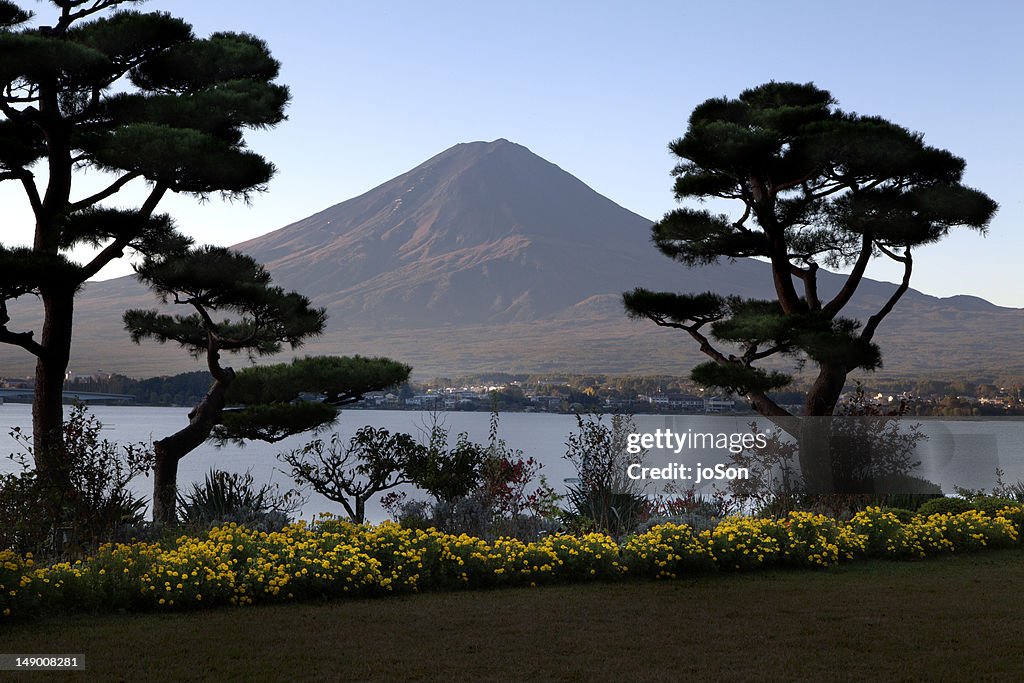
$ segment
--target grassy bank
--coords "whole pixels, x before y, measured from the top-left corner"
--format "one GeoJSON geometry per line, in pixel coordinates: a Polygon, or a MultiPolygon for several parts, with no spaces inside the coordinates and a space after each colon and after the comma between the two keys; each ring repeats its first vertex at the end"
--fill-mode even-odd
{"type": "Polygon", "coordinates": [[[318,604],[293,604],[192,613],[55,617],[1,627],[2,652],[86,654],[88,673],[46,674],[49,680],[236,680],[240,681],[387,680],[565,680],[797,679],[904,680],[930,679],[1024,680],[1024,654],[1020,649],[1020,626],[1024,610],[1015,588],[1024,584],[1024,551],[1016,548],[973,555],[952,555],[916,562],[868,561],[817,572],[773,570],[749,574],[710,574],[672,582],[642,581],[440,593],[318,604]]]}

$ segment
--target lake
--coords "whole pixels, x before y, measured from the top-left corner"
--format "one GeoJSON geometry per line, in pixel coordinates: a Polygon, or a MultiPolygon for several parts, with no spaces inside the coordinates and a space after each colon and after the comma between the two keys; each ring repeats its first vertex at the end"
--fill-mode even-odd
{"type": "MultiPolygon", "coordinates": [[[[908,422],[920,424],[928,439],[919,445],[914,457],[923,463],[915,473],[941,485],[950,494],[954,485],[988,489],[994,484],[996,467],[1003,469],[1006,481],[1024,480],[1024,420],[1017,418],[973,419],[957,420],[907,417],[908,422]]],[[[574,415],[543,413],[502,413],[498,435],[511,447],[543,464],[541,471],[558,490],[564,490],[564,481],[577,473],[564,457],[566,438],[577,428],[574,415]]],[[[258,483],[274,482],[286,489],[293,485],[275,455],[304,445],[312,437],[302,434],[272,445],[255,441],[243,447],[204,445],[185,458],[179,466],[179,486],[186,488],[194,482],[201,482],[212,467],[238,473],[250,471],[258,483]]],[[[186,425],[188,408],[116,406],[93,406],[89,409],[104,425],[104,438],[123,443],[160,439],[186,425]]],[[[677,435],[698,432],[734,435],[750,433],[749,424],[756,421],[762,430],[770,426],[765,420],[750,415],[639,415],[635,417],[637,432],[651,434],[670,430],[677,435]]],[[[333,429],[348,437],[364,424],[419,436],[426,430],[430,415],[414,411],[346,410],[333,429]]],[[[727,462],[727,449],[713,447],[653,449],[645,458],[645,465],[660,467],[673,463],[712,465],[727,462]]],[[[440,416],[453,437],[463,431],[474,441],[487,442],[490,416],[482,412],[451,412],[440,416]]],[[[31,408],[28,404],[0,404],[0,454],[5,455],[19,449],[8,433],[10,427],[19,426],[30,432],[31,408]]],[[[320,512],[344,513],[340,505],[311,493],[300,514],[307,519],[320,512]]],[[[376,522],[386,517],[376,498],[367,504],[367,517],[376,522]]],[[[151,495],[151,480],[139,478],[132,485],[139,494],[151,495]]],[[[0,471],[13,471],[17,465],[5,457],[0,459],[0,471]]],[[[651,481],[650,492],[658,492],[657,483],[651,481]]],[[[705,489],[711,484],[703,480],[697,489],[705,489]]]]}

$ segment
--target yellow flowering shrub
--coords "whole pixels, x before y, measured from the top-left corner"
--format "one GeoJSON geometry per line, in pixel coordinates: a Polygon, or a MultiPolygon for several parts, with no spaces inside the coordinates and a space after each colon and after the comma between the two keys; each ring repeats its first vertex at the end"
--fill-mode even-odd
{"type": "MultiPolygon", "coordinates": [[[[838,563],[841,555],[839,532],[839,526],[834,519],[818,514],[795,511],[782,520],[786,533],[783,550],[783,561],[788,564],[815,567],[828,567],[838,563]]],[[[843,552],[847,550],[844,544],[843,552]]]]}
{"type": "Polygon", "coordinates": [[[786,525],[777,520],[739,517],[732,517],[724,519],[715,529],[702,532],[701,536],[718,568],[728,570],[748,570],[776,563],[783,555],[788,536],[786,525]]]}
{"type": "Polygon", "coordinates": [[[35,581],[36,572],[32,570],[33,562],[31,555],[24,557],[9,550],[0,550],[0,616],[9,617],[15,614],[22,614],[30,612],[36,608],[42,596],[39,592],[39,588],[35,581]]]}
{"type": "Polygon", "coordinates": [[[882,510],[880,506],[870,506],[855,514],[847,524],[851,529],[865,538],[865,553],[871,557],[898,557],[914,554],[913,550],[908,544],[906,529],[897,516],[891,512],[882,510]]]}
{"type": "Polygon", "coordinates": [[[619,547],[610,536],[600,533],[588,533],[580,537],[560,534],[547,537],[540,542],[541,546],[551,551],[557,564],[554,568],[555,575],[560,578],[573,580],[599,578],[617,578],[627,571],[625,566],[620,560],[619,547]]]}
{"type": "Polygon", "coordinates": [[[657,579],[666,578],[673,579],[686,572],[714,567],[710,552],[686,524],[661,524],[627,540],[622,550],[623,558],[630,573],[641,576],[649,576],[657,579]]]}
{"type": "Polygon", "coordinates": [[[993,516],[1002,517],[1011,523],[1016,530],[1018,539],[1024,534],[1024,504],[1018,504],[1005,506],[995,511],[993,516]]]}
{"type": "Polygon", "coordinates": [[[988,547],[1006,547],[1017,541],[1018,533],[1014,524],[1003,516],[990,516],[976,510],[969,510],[956,515],[944,514],[931,515],[927,520],[927,524],[941,529],[943,535],[950,543],[950,550],[958,552],[979,550],[988,547]]]}
{"type": "Polygon", "coordinates": [[[185,536],[163,543],[106,544],[88,559],[37,567],[31,557],[0,550],[0,620],[40,610],[179,610],[221,605],[388,594],[428,590],[526,585],[632,576],[670,579],[702,569],[744,570],[782,564],[822,568],[863,557],[918,557],[1012,545],[1019,542],[1024,506],[1009,506],[991,513],[972,510],[962,513],[911,517],[907,523],[878,507],[864,509],[847,522],[805,512],[794,512],[780,520],[733,517],[698,535],[686,525],[662,524],[618,544],[606,534],[552,535],[531,544],[510,537],[492,540],[403,527],[391,522],[374,526],[358,525],[327,516],[309,524],[300,522],[273,533],[259,532],[231,523],[197,537],[185,536]]]}

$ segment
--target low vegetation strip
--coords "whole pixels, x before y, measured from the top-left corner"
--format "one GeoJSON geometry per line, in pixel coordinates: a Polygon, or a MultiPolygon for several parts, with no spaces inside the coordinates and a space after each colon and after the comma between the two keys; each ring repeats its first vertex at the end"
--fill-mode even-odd
{"type": "Polygon", "coordinates": [[[742,517],[725,519],[712,529],[696,532],[684,524],[660,524],[619,544],[606,534],[552,535],[532,544],[508,537],[489,541],[478,538],[403,527],[391,522],[374,526],[353,524],[332,518],[288,526],[280,532],[258,532],[231,523],[199,536],[182,536],[169,543],[106,544],[86,560],[36,567],[31,557],[0,551],[0,612],[6,619],[38,613],[120,610],[186,610],[226,604],[235,605],[438,590],[622,579],[628,577],[677,578],[708,570],[737,571],[789,566],[822,568],[864,558],[919,558],[942,554],[1013,546],[1019,541],[1024,520],[1024,506],[1014,505],[987,512],[970,510],[956,514],[907,515],[901,520],[897,512],[869,506],[846,522],[806,512],[794,512],[778,520],[742,517]]]}

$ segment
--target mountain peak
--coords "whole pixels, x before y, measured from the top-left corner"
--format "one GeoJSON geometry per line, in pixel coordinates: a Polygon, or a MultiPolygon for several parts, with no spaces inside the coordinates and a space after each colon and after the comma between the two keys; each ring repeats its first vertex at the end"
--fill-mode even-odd
{"type": "Polygon", "coordinates": [[[494,148],[508,146],[526,149],[524,146],[513,142],[505,138],[499,138],[488,142],[482,140],[460,143],[456,144],[452,149],[455,147],[474,146],[479,147],[494,148]]]}
{"type": "MultiPolygon", "coordinates": [[[[408,173],[414,173],[418,168],[435,166],[440,163],[449,162],[465,165],[482,163],[488,160],[505,159],[517,159],[520,164],[542,164],[558,168],[533,152],[525,146],[511,141],[505,138],[500,138],[490,141],[475,141],[458,143],[424,162],[408,173]]],[[[445,171],[450,173],[452,168],[445,171]]]]}
{"type": "Polygon", "coordinates": [[[419,326],[440,320],[481,323],[534,319],[573,305],[597,283],[619,291],[627,284],[615,267],[622,259],[652,261],[659,257],[647,244],[650,222],[610,201],[567,172],[519,144],[500,138],[492,141],[461,142],[370,191],[237,247],[266,264],[278,282],[305,292],[320,303],[332,303],[355,318],[379,322],[383,316],[419,326]]]}

